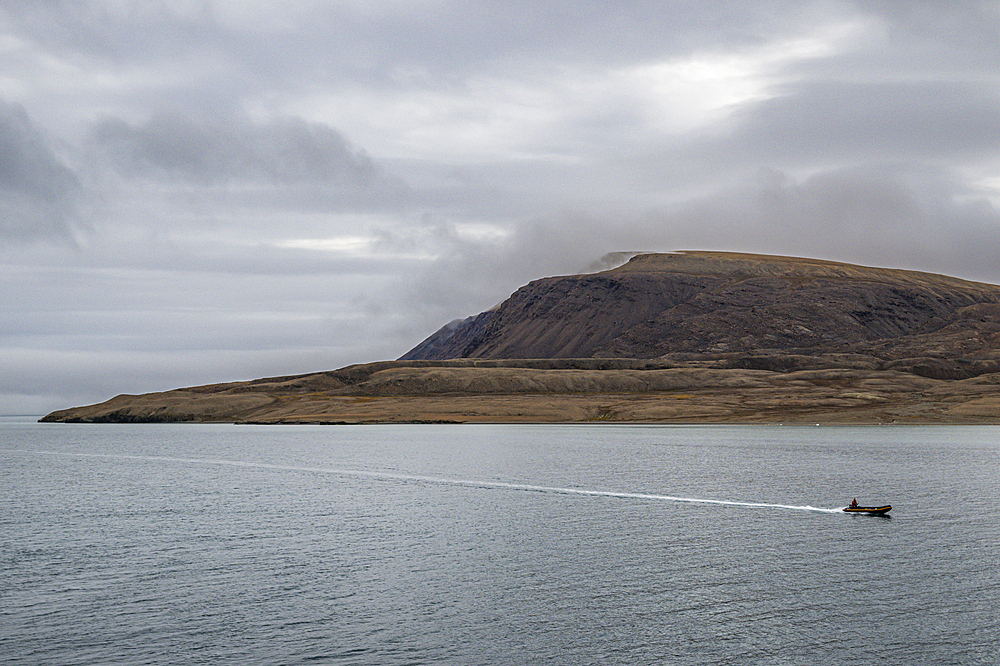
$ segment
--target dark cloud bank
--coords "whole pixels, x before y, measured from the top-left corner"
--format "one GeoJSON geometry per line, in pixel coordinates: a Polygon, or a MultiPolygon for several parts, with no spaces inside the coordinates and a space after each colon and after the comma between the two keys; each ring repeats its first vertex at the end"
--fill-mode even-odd
{"type": "Polygon", "coordinates": [[[56,156],[42,132],[35,128],[23,106],[0,101],[0,242],[18,242],[33,241],[40,238],[67,239],[72,237],[74,225],[80,222],[77,205],[80,194],[80,184],[74,173],[56,156]]]}
{"type": "Polygon", "coordinates": [[[138,126],[133,126],[120,119],[108,118],[99,122],[92,133],[95,145],[110,158],[113,165],[121,174],[182,180],[207,185],[231,181],[260,181],[278,184],[292,184],[304,182],[324,182],[351,188],[371,188],[383,175],[372,159],[362,151],[352,149],[342,135],[329,127],[292,118],[273,121],[263,125],[220,120],[200,123],[181,114],[160,113],[138,126]]]}

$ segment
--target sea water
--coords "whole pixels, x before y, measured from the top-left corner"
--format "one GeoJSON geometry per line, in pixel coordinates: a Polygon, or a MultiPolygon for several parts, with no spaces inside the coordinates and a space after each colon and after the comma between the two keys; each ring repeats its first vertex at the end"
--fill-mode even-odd
{"type": "Polygon", "coordinates": [[[1000,649],[1000,429],[991,427],[830,427],[545,425],[283,426],[38,424],[26,419],[0,419],[0,663],[16,664],[999,664],[1000,649]],[[892,503],[891,517],[847,515],[839,509],[855,497],[864,505],[892,503]]]}

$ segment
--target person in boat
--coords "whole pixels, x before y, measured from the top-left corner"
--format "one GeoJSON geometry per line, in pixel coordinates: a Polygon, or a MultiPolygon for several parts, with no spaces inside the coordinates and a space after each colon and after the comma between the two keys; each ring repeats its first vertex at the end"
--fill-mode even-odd
{"type": "Polygon", "coordinates": [[[858,503],[856,498],[855,497],[852,501],[850,506],[853,508],[854,508],[858,507],[858,503]]]}

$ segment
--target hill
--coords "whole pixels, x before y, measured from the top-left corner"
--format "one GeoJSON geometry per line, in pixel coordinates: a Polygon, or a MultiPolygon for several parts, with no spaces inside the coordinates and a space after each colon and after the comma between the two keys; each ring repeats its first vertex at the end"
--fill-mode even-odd
{"type": "Polygon", "coordinates": [[[103,404],[57,411],[43,421],[190,421],[332,423],[449,421],[581,421],[608,420],[668,422],[987,423],[1000,422],[1000,287],[933,274],[798,258],[712,252],[637,255],[623,266],[599,273],[546,278],[528,283],[496,308],[442,328],[397,361],[351,366],[334,371],[191,388],[139,396],[119,396],[103,404]]]}
{"type": "Polygon", "coordinates": [[[819,260],[730,253],[689,252],[639,255],[621,267],[596,274],[546,278],[529,283],[496,308],[440,330],[405,355],[402,360],[461,358],[546,358],[605,357],[685,359],[697,354],[732,358],[754,356],[745,362],[777,369],[788,365],[788,355],[825,356],[833,364],[842,364],[844,354],[865,359],[874,367],[897,369],[940,378],[960,379],[998,370],[1000,357],[1000,287],[921,272],[864,267],[819,260]]]}

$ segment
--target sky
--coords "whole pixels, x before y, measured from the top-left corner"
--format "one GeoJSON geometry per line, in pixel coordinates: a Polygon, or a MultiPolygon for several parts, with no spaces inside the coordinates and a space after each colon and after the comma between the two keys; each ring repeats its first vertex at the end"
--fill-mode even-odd
{"type": "Polygon", "coordinates": [[[148,0],[0,0],[0,414],[38,414],[130,393],[333,369],[354,363],[397,358],[441,326],[492,307],[531,279],[594,270],[607,252],[720,250],[792,255],[935,272],[1000,284],[1000,2],[949,0],[562,1],[390,0],[148,0]]]}

